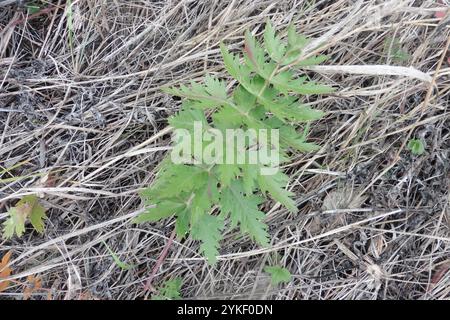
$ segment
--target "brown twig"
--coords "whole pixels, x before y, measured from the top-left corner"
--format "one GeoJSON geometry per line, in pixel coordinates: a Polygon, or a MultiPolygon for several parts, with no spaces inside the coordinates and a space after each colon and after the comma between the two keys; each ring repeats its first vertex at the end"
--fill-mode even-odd
{"type": "Polygon", "coordinates": [[[15,26],[23,23],[29,20],[31,20],[45,14],[47,14],[56,9],[58,9],[58,7],[57,6],[53,6],[51,7],[45,8],[36,13],[29,16],[25,18],[16,20],[11,23],[12,26],[15,26]]]}
{"type": "Polygon", "coordinates": [[[153,289],[152,284],[153,279],[156,274],[157,271],[162,264],[165,258],[166,257],[175,237],[175,230],[173,230],[170,236],[168,241],[160,255],[153,269],[152,268],[152,272],[146,282],[144,289],[146,291],[150,289],[153,289]]]}

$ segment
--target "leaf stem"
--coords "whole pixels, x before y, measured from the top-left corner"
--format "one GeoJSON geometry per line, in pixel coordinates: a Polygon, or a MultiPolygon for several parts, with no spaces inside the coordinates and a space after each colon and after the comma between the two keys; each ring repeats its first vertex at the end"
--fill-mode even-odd
{"type": "Polygon", "coordinates": [[[154,290],[154,287],[152,286],[152,282],[155,276],[157,271],[164,261],[174,240],[176,233],[174,228],[166,244],[157,261],[153,268],[151,273],[145,284],[144,289],[146,291],[150,290],[154,290]]]}

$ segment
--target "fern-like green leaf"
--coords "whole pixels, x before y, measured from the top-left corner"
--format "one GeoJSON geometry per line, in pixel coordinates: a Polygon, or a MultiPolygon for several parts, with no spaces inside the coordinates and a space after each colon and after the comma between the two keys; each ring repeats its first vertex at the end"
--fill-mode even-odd
{"type": "Polygon", "coordinates": [[[294,194],[291,192],[286,190],[285,187],[288,180],[288,177],[284,174],[282,172],[278,171],[275,175],[271,176],[260,175],[258,178],[259,187],[263,193],[268,192],[272,198],[278,201],[292,212],[295,213],[298,211],[294,201],[290,197],[294,194]]]}
{"type": "Polygon", "coordinates": [[[212,206],[218,203],[219,199],[219,194],[220,192],[218,186],[218,181],[213,176],[209,176],[208,183],[204,184],[197,189],[193,195],[193,198],[191,203],[191,207],[197,207],[205,211],[209,210],[212,206]]]}
{"type": "Polygon", "coordinates": [[[226,69],[230,75],[241,83],[248,79],[250,75],[250,69],[244,64],[239,61],[239,57],[229,52],[229,51],[223,43],[221,42],[220,47],[224,63],[226,69]]]}
{"type": "Polygon", "coordinates": [[[232,181],[236,179],[240,172],[239,166],[236,164],[220,164],[218,165],[217,166],[217,171],[221,185],[225,187],[229,186],[232,181]]]}
{"type": "Polygon", "coordinates": [[[204,185],[208,182],[208,173],[202,168],[190,165],[172,165],[161,172],[159,178],[152,189],[145,192],[144,196],[148,198],[159,199],[168,199],[176,197],[183,197],[183,195],[189,193],[198,188],[204,185]]]}
{"type": "Polygon", "coordinates": [[[163,200],[157,204],[153,207],[149,209],[144,213],[135,218],[134,221],[135,223],[139,223],[151,221],[151,222],[158,221],[165,218],[172,216],[177,213],[181,211],[186,207],[184,203],[175,202],[170,200],[163,200]]]}
{"type": "Polygon", "coordinates": [[[267,51],[269,55],[274,61],[279,62],[282,60],[286,52],[286,46],[281,40],[277,35],[276,37],[275,30],[269,20],[266,24],[264,34],[264,44],[267,51]]]}
{"type": "Polygon", "coordinates": [[[157,290],[159,294],[151,296],[151,300],[177,300],[181,299],[181,295],[180,292],[182,284],[182,279],[178,277],[167,281],[160,287],[157,290]]]}
{"type": "Polygon", "coordinates": [[[302,35],[297,34],[294,24],[291,24],[288,29],[288,50],[292,51],[296,50],[300,50],[304,48],[310,41],[308,38],[302,35]]]}
{"type": "Polygon", "coordinates": [[[245,191],[241,181],[233,181],[230,186],[222,191],[221,198],[221,210],[223,214],[229,214],[231,219],[232,227],[239,225],[241,232],[249,234],[255,241],[264,246],[268,246],[268,239],[267,226],[263,221],[266,215],[258,209],[258,205],[264,202],[262,198],[253,194],[249,195],[245,195],[245,191]]]}
{"type": "Polygon", "coordinates": [[[248,112],[256,106],[256,97],[249,92],[241,85],[240,85],[238,86],[237,86],[233,93],[233,98],[235,103],[239,108],[241,110],[245,112],[248,112]]]}
{"type": "Polygon", "coordinates": [[[243,189],[246,194],[249,195],[253,194],[255,187],[256,189],[257,183],[257,178],[260,172],[261,167],[259,165],[251,164],[243,164],[245,165],[241,165],[243,187],[243,189]]]}
{"type": "Polygon", "coordinates": [[[293,148],[301,152],[308,152],[317,151],[320,147],[315,144],[306,142],[304,135],[299,135],[293,127],[284,125],[279,127],[280,139],[282,144],[289,147],[293,148]]]}
{"type": "Polygon", "coordinates": [[[169,118],[169,124],[173,127],[177,129],[186,129],[193,132],[194,128],[194,122],[196,121],[201,122],[204,127],[208,127],[207,121],[204,114],[201,110],[197,110],[188,108],[182,110],[177,114],[169,118]]]}
{"type": "Polygon", "coordinates": [[[222,238],[222,230],[224,227],[224,221],[219,217],[206,214],[201,216],[192,227],[192,237],[196,240],[202,241],[200,248],[201,252],[205,255],[208,260],[209,264],[214,264],[217,259],[219,243],[222,238]]]}
{"type": "Polygon", "coordinates": [[[220,110],[213,114],[212,118],[216,127],[226,129],[237,128],[242,124],[244,119],[239,111],[229,106],[225,106],[220,110]]]}
{"type": "Polygon", "coordinates": [[[324,55],[319,55],[317,56],[313,56],[299,61],[294,65],[299,66],[312,66],[317,65],[327,60],[328,60],[328,56],[324,55]]]}
{"type": "Polygon", "coordinates": [[[189,231],[190,222],[191,218],[191,211],[187,208],[186,208],[175,215],[177,216],[175,227],[175,229],[177,236],[181,239],[185,237],[185,236],[189,231]]]}
{"type": "MultiPolygon", "coordinates": [[[[170,118],[169,123],[176,131],[172,141],[177,143],[170,154],[186,158],[190,164],[173,164],[168,159],[164,161],[153,185],[141,194],[146,205],[153,206],[137,218],[135,222],[155,221],[173,216],[176,216],[175,231],[180,239],[189,233],[193,239],[201,242],[200,250],[212,265],[217,259],[219,244],[225,224],[224,219],[229,218],[232,227],[239,227],[242,233],[247,234],[256,242],[265,246],[269,244],[268,226],[264,223],[265,215],[259,208],[266,196],[274,199],[293,212],[298,212],[290,191],[286,190],[288,176],[280,171],[273,175],[264,175],[262,169],[274,169],[260,159],[255,163],[249,160],[247,151],[268,151],[282,163],[288,161],[291,150],[306,152],[317,150],[318,146],[305,140],[311,122],[322,117],[324,113],[303,104],[300,95],[330,93],[333,88],[315,83],[294,67],[315,65],[324,62],[327,57],[322,55],[303,58],[302,51],[310,40],[298,34],[292,24],[288,29],[286,40],[275,33],[274,27],[269,21],[265,27],[262,44],[248,30],[245,35],[244,48],[241,55],[231,53],[222,42],[220,46],[225,68],[238,83],[228,94],[227,83],[207,75],[202,83],[191,82],[189,86],[182,85],[177,88],[166,89],[166,92],[183,98],[180,112],[170,118]],[[279,143],[271,144],[269,149],[263,140],[264,134],[244,133],[247,129],[266,129],[270,136],[279,134],[280,149],[273,147],[279,143]],[[201,123],[201,141],[194,141],[192,133],[198,132],[196,126],[201,123]],[[202,159],[196,159],[197,155],[187,154],[192,148],[202,152],[202,159]],[[298,134],[295,124],[306,123],[303,134],[298,134]],[[232,142],[232,149],[217,150],[217,145],[226,147],[232,142]],[[236,142],[245,134],[245,141],[238,146],[236,142]],[[234,135],[228,136],[228,129],[235,129],[234,135]],[[222,137],[216,145],[213,137],[222,137]],[[211,162],[201,162],[206,156],[211,162]],[[216,216],[216,209],[220,209],[220,214],[216,216]],[[199,150],[196,143],[201,143],[199,150]],[[229,162],[230,155],[233,161],[229,162]]],[[[269,165],[279,166],[277,162],[269,165]]]]}
{"type": "Polygon", "coordinates": [[[265,79],[269,79],[275,70],[276,68],[276,64],[270,61],[266,62],[265,53],[256,40],[248,30],[245,35],[245,41],[244,58],[247,65],[250,69],[260,75],[265,79]]]}
{"type": "Polygon", "coordinates": [[[191,82],[191,86],[189,87],[182,85],[178,88],[165,88],[164,90],[168,93],[182,97],[184,97],[195,101],[195,106],[199,108],[207,108],[214,107],[222,105],[226,103],[227,95],[225,83],[214,78],[210,76],[206,76],[204,82],[204,87],[200,84],[195,82],[191,82]]]}

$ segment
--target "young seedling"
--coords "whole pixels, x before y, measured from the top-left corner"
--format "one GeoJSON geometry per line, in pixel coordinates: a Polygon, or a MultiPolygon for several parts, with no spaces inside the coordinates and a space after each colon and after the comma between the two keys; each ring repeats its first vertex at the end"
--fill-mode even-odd
{"type": "Polygon", "coordinates": [[[178,277],[173,279],[165,281],[164,283],[158,290],[158,294],[151,297],[151,300],[177,300],[181,299],[181,295],[180,292],[182,284],[182,279],[178,277]]]}
{"type": "Polygon", "coordinates": [[[249,31],[245,35],[243,58],[230,52],[223,43],[220,46],[225,68],[238,83],[229,93],[225,81],[207,75],[202,84],[193,82],[188,86],[166,89],[168,93],[184,98],[180,112],[168,120],[175,131],[174,140],[177,144],[169,157],[165,159],[154,183],[140,195],[146,204],[154,206],[136,219],[136,222],[156,221],[176,216],[176,233],[180,239],[189,233],[192,238],[201,242],[200,249],[210,264],[215,264],[222,235],[229,221],[229,228],[239,227],[242,233],[251,237],[254,241],[263,246],[269,246],[268,226],[264,223],[265,213],[260,210],[260,206],[268,196],[294,213],[298,210],[291,191],[285,190],[289,177],[279,170],[279,163],[288,162],[293,151],[306,152],[317,150],[318,146],[306,141],[307,132],[297,132],[297,125],[320,119],[324,113],[301,103],[301,95],[331,93],[333,88],[315,83],[305,75],[298,75],[297,67],[319,64],[325,60],[325,55],[302,58],[304,47],[309,43],[308,39],[296,33],[293,26],[289,27],[286,41],[282,40],[277,34],[269,21],[265,27],[263,44],[259,43],[249,31]],[[228,156],[233,160],[253,150],[260,152],[264,149],[270,153],[270,160],[279,160],[270,163],[262,160],[250,161],[250,157],[245,157],[245,161],[228,161],[228,156]],[[256,133],[253,137],[244,139],[244,144],[230,143],[251,130],[256,133]],[[174,156],[181,156],[192,161],[188,163],[173,163],[174,156]],[[209,162],[199,161],[199,155],[208,158],[209,162]],[[229,129],[237,135],[228,138],[229,129]],[[195,155],[185,152],[193,148],[195,155]],[[227,152],[221,152],[220,147],[224,147],[227,152]]]}
{"type": "Polygon", "coordinates": [[[8,210],[8,219],[4,222],[3,227],[3,237],[6,239],[13,237],[15,233],[18,237],[21,237],[25,231],[25,223],[29,220],[36,231],[43,234],[44,228],[44,219],[46,219],[45,208],[40,205],[37,195],[26,195],[20,200],[16,204],[16,205],[8,210]]]}
{"type": "Polygon", "coordinates": [[[266,266],[264,269],[265,272],[270,274],[271,278],[271,284],[275,286],[281,283],[285,282],[289,282],[291,278],[291,273],[285,268],[278,266],[266,266]]]}
{"type": "Polygon", "coordinates": [[[412,154],[416,155],[420,155],[424,153],[425,149],[424,143],[421,140],[417,139],[411,139],[408,143],[407,147],[411,152],[412,154]]]}
{"type": "Polygon", "coordinates": [[[407,51],[403,50],[403,49],[399,40],[395,38],[391,37],[387,37],[384,42],[384,50],[385,54],[389,56],[391,58],[396,62],[402,63],[410,59],[411,57],[407,51]]]}

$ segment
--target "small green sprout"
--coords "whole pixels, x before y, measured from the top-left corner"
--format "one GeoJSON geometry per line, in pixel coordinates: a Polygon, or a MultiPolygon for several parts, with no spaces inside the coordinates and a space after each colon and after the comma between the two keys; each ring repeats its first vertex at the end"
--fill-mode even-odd
{"type": "Polygon", "coordinates": [[[411,152],[411,153],[415,155],[419,155],[423,154],[425,150],[425,146],[423,142],[421,140],[417,139],[411,139],[408,143],[407,147],[411,152]]]}
{"type": "Polygon", "coordinates": [[[178,277],[175,278],[170,280],[165,281],[163,285],[158,289],[159,294],[157,295],[153,295],[151,299],[152,300],[180,300],[181,296],[180,292],[182,284],[182,279],[178,277]]]}
{"type": "Polygon", "coordinates": [[[271,276],[272,285],[278,285],[279,283],[288,282],[291,280],[291,273],[285,268],[278,266],[266,266],[264,269],[265,272],[270,274],[271,276]]]}

